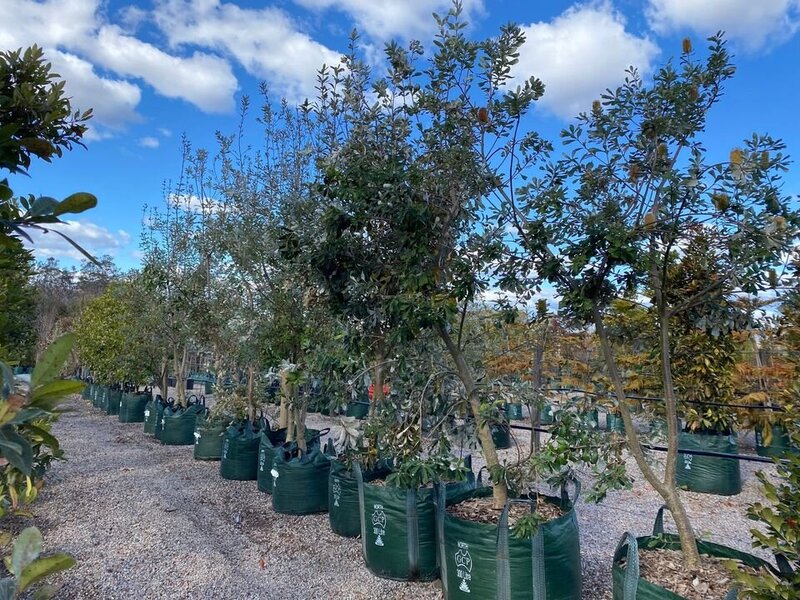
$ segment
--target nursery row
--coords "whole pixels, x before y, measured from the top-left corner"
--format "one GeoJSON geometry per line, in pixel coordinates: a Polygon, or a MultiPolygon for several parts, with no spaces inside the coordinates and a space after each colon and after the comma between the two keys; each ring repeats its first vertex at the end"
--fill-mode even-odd
{"type": "MultiPolygon", "coordinates": [[[[368,466],[348,461],[346,455],[337,456],[329,429],[306,429],[304,444],[287,440],[287,429],[273,429],[267,418],[237,420],[209,411],[203,397],[190,396],[183,407],[150,392],[126,392],[88,383],[82,396],[108,415],[118,415],[119,422],[142,423],[144,433],[156,437],[163,445],[193,445],[195,460],[220,461],[219,477],[229,480],[256,481],[258,490],[271,496],[272,508],[279,513],[299,515],[328,512],[331,530],[342,537],[361,537],[364,563],[378,577],[408,581],[426,581],[441,578],[444,598],[579,600],[582,593],[580,546],[575,504],[582,486],[572,479],[573,497],[569,497],[567,481],[556,496],[539,494],[511,500],[498,510],[492,510],[492,490],[473,474],[471,457],[464,458],[461,470],[455,468],[453,480],[408,489],[391,480],[392,464],[382,460],[368,466]]],[[[640,548],[680,549],[678,537],[663,532],[663,507],[657,514],[651,536],[637,537],[626,533],[613,558],[614,599],[677,597],[639,576],[640,548]]],[[[755,569],[767,565],[762,559],[717,544],[698,542],[702,554],[736,559],[755,569]]]]}

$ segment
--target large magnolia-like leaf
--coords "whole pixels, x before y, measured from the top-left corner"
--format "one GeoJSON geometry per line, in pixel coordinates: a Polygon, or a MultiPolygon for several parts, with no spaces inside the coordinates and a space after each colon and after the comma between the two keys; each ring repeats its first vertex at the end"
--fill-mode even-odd
{"type": "Polygon", "coordinates": [[[33,454],[30,442],[25,438],[17,433],[15,427],[11,425],[4,425],[0,430],[0,455],[8,460],[10,464],[18,469],[26,475],[30,474],[32,466],[33,454]]]}
{"type": "Polygon", "coordinates": [[[27,568],[38,558],[42,551],[43,541],[40,531],[35,527],[28,527],[21,532],[14,542],[10,565],[10,571],[17,577],[20,590],[24,589],[19,583],[19,579],[27,568]]]}
{"type": "Polygon", "coordinates": [[[62,201],[58,203],[52,213],[57,216],[68,213],[80,213],[86,210],[93,208],[97,205],[97,198],[91,194],[83,192],[79,192],[71,195],[62,201]]]}
{"type": "Polygon", "coordinates": [[[65,334],[54,341],[45,351],[34,369],[31,379],[31,389],[35,392],[38,387],[54,380],[60,373],[61,369],[68,357],[74,342],[74,334],[65,334]]]}
{"type": "Polygon", "coordinates": [[[61,553],[39,558],[28,565],[18,579],[18,587],[20,591],[24,591],[39,580],[54,573],[68,569],[74,566],[77,563],[71,555],[61,553]]]}

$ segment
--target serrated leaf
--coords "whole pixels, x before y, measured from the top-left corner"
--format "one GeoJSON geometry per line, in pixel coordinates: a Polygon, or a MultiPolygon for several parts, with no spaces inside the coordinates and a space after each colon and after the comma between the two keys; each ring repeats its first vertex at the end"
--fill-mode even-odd
{"type": "Polygon", "coordinates": [[[73,567],[76,563],[75,559],[69,555],[64,553],[60,553],[40,558],[39,558],[27,566],[18,579],[18,587],[20,591],[24,591],[33,584],[45,577],[50,575],[73,567]]]}

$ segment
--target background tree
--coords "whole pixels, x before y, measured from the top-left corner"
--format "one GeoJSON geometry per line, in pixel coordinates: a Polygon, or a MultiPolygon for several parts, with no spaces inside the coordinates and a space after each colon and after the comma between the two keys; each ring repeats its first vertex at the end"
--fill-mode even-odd
{"type": "Polygon", "coordinates": [[[632,70],[623,85],[594,103],[591,111],[561,133],[568,154],[543,166],[543,172],[514,196],[508,193],[505,213],[517,232],[517,241],[524,254],[507,263],[509,275],[533,270],[560,292],[565,312],[594,326],[622,416],[630,450],[644,477],[664,499],[676,522],[687,567],[695,568],[699,561],[694,532],[675,485],[677,449],[677,401],[672,348],[674,319],[698,306],[722,300],[727,290],[723,282],[731,282],[737,290],[751,292],[768,287],[768,268],[777,264],[796,238],[797,217],[781,192],[781,175],[788,163],[782,142],[768,136],[754,135],[722,162],[710,162],[701,138],[708,114],[734,70],[721,36],[714,36],[704,62],[695,56],[687,39],[678,65],[669,62],[657,71],[648,85],[632,70]],[[663,477],[648,463],[626,403],[626,385],[607,330],[607,313],[613,299],[649,297],[658,334],[658,354],[668,432],[668,450],[663,477]],[[676,253],[681,254],[699,228],[709,237],[719,275],[675,303],[672,293],[676,284],[670,267],[676,253]]]}

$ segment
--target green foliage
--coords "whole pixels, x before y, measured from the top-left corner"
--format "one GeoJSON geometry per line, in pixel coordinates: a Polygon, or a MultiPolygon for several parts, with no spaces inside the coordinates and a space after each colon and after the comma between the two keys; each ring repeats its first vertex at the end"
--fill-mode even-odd
{"type": "Polygon", "coordinates": [[[84,308],[74,325],[76,346],[82,365],[90,369],[96,381],[108,384],[131,382],[137,384],[148,381],[158,373],[157,364],[161,353],[155,346],[156,341],[153,337],[147,308],[148,300],[138,277],[128,280],[122,280],[111,285],[99,296],[90,301],[84,308]]]}
{"type": "Polygon", "coordinates": [[[469,470],[462,459],[443,454],[436,454],[426,457],[418,457],[405,459],[386,477],[386,483],[404,489],[416,489],[430,485],[437,481],[452,482],[464,480],[469,470]]]}
{"type": "MultiPolygon", "coordinates": [[[[736,564],[730,565],[740,586],[739,597],[750,600],[791,600],[800,596],[800,453],[792,452],[776,465],[779,481],[774,481],[762,472],[758,474],[766,500],[752,504],[748,509],[748,517],[761,524],[760,528],[751,530],[754,546],[786,560],[780,573],[762,568],[756,575],[743,571],[736,564]]],[[[794,388],[794,402],[788,407],[787,424],[793,444],[800,448],[800,389],[794,388]]]]}
{"type": "Polygon", "coordinates": [[[0,313],[0,359],[13,364],[32,364],[35,339],[34,323],[36,304],[36,293],[30,281],[33,275],[33,258],[31,253],[23,247],[19,241],[10,241],[6,244],[0,244],[0,305],[3,309],[0,313]]]}
{"type": "MultiPolygon", "coordinates": [[[[12,576],[0,579],[0,600],[13,600],[20,597],[27,590],[47,576],[73,567],[76,563],[72,556],[62,553],[41,556],[43,543],[42,535],[36,527],[28,527],[21,532],[14,541],[11,555],[5,557],[5,565],[12,576]]],[[[57,590],[49,590],[45,588],[39,590],[34,598],[52,598],[57,590]]]]}
{"type": "Polygon", "coordinates": [[[61,370],[71,350],[74,339],[73,334],[68,334],[54,341],[42,355],[33,372],[29,389],[25,396],[18,392],[12,375],[7,367],[2,368],[2,396],[0,400],[0,460],[7,463],[0,476],[0,516],[34,500],[43,477],[52,460],[61,458],[63,454],[57,439],[50,433],[52,424],[59,414],[59,406],[64,398],[83,389],[83,382],[60,379],[61,370]]]}

